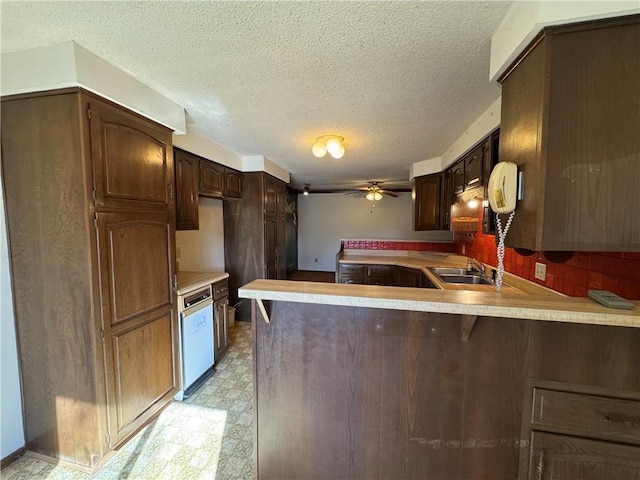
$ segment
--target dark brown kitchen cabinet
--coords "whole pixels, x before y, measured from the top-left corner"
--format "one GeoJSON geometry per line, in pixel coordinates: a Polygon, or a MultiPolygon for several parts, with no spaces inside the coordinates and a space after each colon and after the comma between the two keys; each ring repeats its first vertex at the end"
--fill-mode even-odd
{"type": "Polygon", "coordinates": [[[201,158],[199,164],[200,175],[199,182],[199,195],[208,196],[218,198],[223,197],[225,185],[225,167],[214,162],[201,158]]]}
{"type": "Polygon", "coordinates": [[[640,396],[638,392],[550,381],[531,379],[525,389],[522,437],[529,442],[529,448],[520,450],[520,478],[530,480],[545,479],[561,480],[578,478],[587,480],[612,479],[640,479],[640,396]]]}
{"type": "Polygon", "coordinates": [[[7,224],[24,403],[26,448],[39,454],[91,468],[101,463],[109,452],[118,447],[170,402],[179,388],[175,294],[173,285],[175,264],[172,136],[170,130],[86,91],[76,88],[2,98],[2,173],[6,202],[7,224]]]}
{"type": "Polygon", "coordinates": [[[451,179],[453,193],[457,195],[464,192],[465,186],[465,172],[464,167],[465,165],[464,158],[455,163],[454,165],[449,168],[451,179]]]}
{"type": "Polygon", "coordinates": [[[488,142],[485,141],[478,146],[467,155],[464,158],[464,190],[477,187],[483,184],[483,176],[484,172],[483,168],[485,155],[488,150],[488,142]]]}
{"type": "Polygon", "coordinates": [[[393,272],[393,266],[387,265],[365,265],[365,284],[372,285],[380,285],[385,286],[394,285],[395,280],[393,272]]]}
{"type": "Polygon", "coordinates": [[[437,230],[441,228],[442,210],[442,187],[444,175],[442,172],[438,174],[426,175],[413,179],[412,185],[414,228],[415,231],[430,230],[437,230]]]}
{"type": "Polygon", "coordinates": [[[242,198],[242,183],[243,175],[241,172],[225,167],[225,186],[224,193],[225,197],[230,198],[242,198]]]}
{"type": "MultiPolygon", "coordinates": [[[[284,182],[263,172],[243,173],[243,194],[240,200],[224,200],[223,211],[225,246],[225,266],[230,275],[229,282],[230,300],[234,303],[238,301],[237,292],[239,287],[256,279],[266,278],[273,279],[286,279],[285,203],[286,199],[284,182]]],[[[235,312],[237,320],[250,321],[250,304],[244,301],[235,312]]]]}
{"type": "Polygon", "coordinates": [[[228,300],[228,279],[226,278],[213,284],[212,287],[214,299],[214,351],[215,361],[218,362],[220,358],[229,347],[229,316],[228,311],[229,307],[228,300]]]}
{"type": "Polygon", "coordinates": [[[191,153],[175,148],[174,149],[174,156],[176,175],[176,230],[195,230],[199,229],[198,191],[199,179],[199,158],[191,153]]]}
{"type": "Polygon", "coordinates": [[[361,264],[339,264],[338,279],[338,283],[351,284],[364,284],[365,272],[365,266],[361,264]]]}
{"type": "Polygon", "coordinates": [[[421,285],[421,278],[422,272],[416,269],[403,267],[394,267],[394,279],[393,283],[395,286],[419,288],[421,285]]]}
{"type": "Polygon", "coordinates": [[[522,173],[522,200],[518,201],[514,218],[505,245],[539,251],[640,251],[640,215],[633,214],[629,206],[640,204],[640,107],[640,55],[640,15],[545,28],[501,78],[502,94],[500,161],[515,162],[522,173]]]}

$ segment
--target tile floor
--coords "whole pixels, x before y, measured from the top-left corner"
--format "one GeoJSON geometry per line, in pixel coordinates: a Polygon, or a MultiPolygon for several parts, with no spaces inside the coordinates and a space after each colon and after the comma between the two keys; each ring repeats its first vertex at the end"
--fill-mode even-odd
{"type": "Polygon", "coordinates": [[[213,376],[208,379],[202,387],[184,402],[174,402],[162,412],[158,418],[135,436],[95,473],[87,474],[27,456],[23,456],[0,472],[1,480],[109,480],[113,479],[152,480],[194,479],[203,480],[253,479],[253,398],[251,324],[238,321],[230,330],[230,348],[217,365],[213,376]]]}

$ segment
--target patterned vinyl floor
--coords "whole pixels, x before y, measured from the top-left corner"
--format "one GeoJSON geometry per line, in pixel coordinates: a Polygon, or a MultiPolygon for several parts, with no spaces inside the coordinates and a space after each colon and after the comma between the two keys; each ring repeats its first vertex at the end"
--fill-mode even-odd
{"type": "Polygon", "coordinates": [[[30,480],[35,479],[58,480],[110,480],[115,479],[148,480],[229,480],[253,478],[253,402],[251,324],[237,321],[230,331],[230,348],[216,366],[214,374],[193,395],[183,402],[174,402],[162,412],[158,418],[139,432],[106,463],[91,475],[40,460],[26,455],[8,466],[0,472],[2,480],[30,480]]]}

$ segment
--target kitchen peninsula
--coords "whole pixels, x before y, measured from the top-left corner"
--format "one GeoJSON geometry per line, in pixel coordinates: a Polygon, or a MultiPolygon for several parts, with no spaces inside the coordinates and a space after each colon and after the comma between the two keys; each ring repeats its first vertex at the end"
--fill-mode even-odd
{"type": "Polygon", "coordinates": [[[640,304],[635,301],[633,310],[611,310],[584,298],[471,291],[257,280],[239,289],[240,297],[253,299],[256,459],[257,478],[478,479],[534,478],[537,467],[576,472],[580,478],[637,478],[640,471],[640,333],[640,304]],[[468,316],[480,316],[466,342],[461,333],[468,316]]]}

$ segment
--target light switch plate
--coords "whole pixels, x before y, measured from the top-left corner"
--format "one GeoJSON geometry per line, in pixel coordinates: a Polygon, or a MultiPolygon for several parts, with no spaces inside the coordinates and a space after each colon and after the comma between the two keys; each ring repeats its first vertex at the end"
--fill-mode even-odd
{"type": "Polygon", "coordinates": [[[536,262],[535,265],[535,278],[541,280],[541,281],[545,281],[546,277],[546,264],[536,262]]]}

